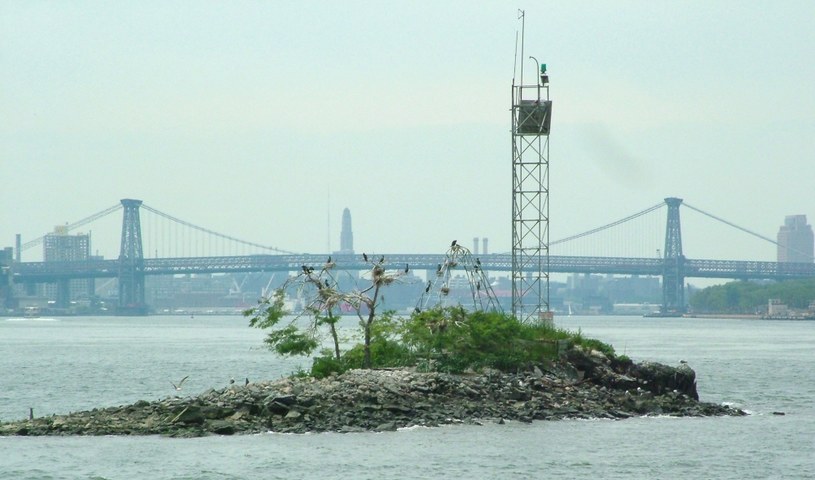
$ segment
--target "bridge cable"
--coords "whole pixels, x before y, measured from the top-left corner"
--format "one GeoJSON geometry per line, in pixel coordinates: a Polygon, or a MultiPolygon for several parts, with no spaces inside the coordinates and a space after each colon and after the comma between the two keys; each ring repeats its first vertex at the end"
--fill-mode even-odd
{"type": "Polygon", "coordinates": [[[604,230],[629,221],[656,210],[666,205],[663,201],[644,210],[603,226],[595,228],[591,230],[554,241],[549,243],[550,246],[581,238],[604,230]]]}
{"type": "Polygon", "coordinates": [[[262,245],[256,243],[243,240],[198,226],[191,223],[172,216],[155,209],[145,204],[141,204],[141,208],[179,224],[195,229],[199,231],[245,245],[292,255],[297,255],[297,253],[273,247],[262,245]]]}
{"type": "Polygon", "coordinates": [[[693,210],[720,222],[763,240],[771,243],[777,246],[804,256],[805,257],[813,258],[813,257],[804,252],[799,251],[795,249],[781,245],[776,241],[737,225],[733,223],[706,212],[691,205],[683,201],[683,205],[693,210]]]}
{"type": "MultiPolygon", "coordinates": [[[[90,216],[66,226],[67,231],[71,231],[94,221],[109,214],[122,208],[121,202],[106,209],[96,213],[90,216]]],[[[51,233],[49,233],[23,244],[20,247],[21,252],[43,243],[45,237],[51,233]]]]}

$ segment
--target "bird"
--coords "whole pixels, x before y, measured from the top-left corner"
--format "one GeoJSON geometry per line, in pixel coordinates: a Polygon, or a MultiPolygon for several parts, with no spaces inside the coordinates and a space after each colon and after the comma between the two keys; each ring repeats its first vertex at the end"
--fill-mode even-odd
{"type": "Polygon", "coordinates": [[[368,261],[368,257],[366,253],[363,252],[362,257],[363,255],[363,259],[366,263],[368,261]]]}
{"type": "Polygon", "coordinates": [[[428,293],[430,291],[431,283],[432,282],[428,281],[425,291],[425,293],[428,293]]]}
{"type": "Polygon", "coordinates": [[[404,272],[406,275],[409,271],[409,264],[406,263],[405,269],[404,272]]]}
{"type": "Polygon", "coordinates": [[[481,286],[481,285],[480,281],[478,281],[476,286],[477,290],[480,290],[481,286]]]}
{"type": "Polygon", "coordinates": [[[476,258],[476,264],[480,266],[481,264],[480,258],[476,258]]]}
{"type": "Polygon", "coordinates": [[[457,244],[457,240],[453,240],[451,243],[451,247],[455,247],[457,244]]]}
{"type": "Polygon", "coordinates": [[[245,385],[246,387],[249,383],[248,376],[245,380],[245,385]]]}
{"type": "Polygon", "coordinates": [[[301,267],[304,273],[308,274],[308,267],[306,265],[302,265],[301,267]]]}
{"type": "Polygon", "coordinates": [[[419,307],[415,307],[414,309],[414,313],[421,313],[421,309],[420,311],[419,307]]]}
{"type": "Polygon", "coordinates": [[[235,383],[235,380],[233,376],[231,379],[230,377],[230,382],[229,380],[230,385],[235,383]]]}
{"type": "Polygon", "coordinates": [[[381,257],[379,261],[380,265],[382,263],[384,263],[384,258],[385,260],[384,256],[381,256],[381,257]]]}
{"type": "Polygon", "coordinates": [[[329,282],[329,280],[327,279],[325,279],[325,285],[326,287],[330,287],[329,282]]]}
{"type": "Polygon", "coordinates": [[[176,391],[180,391],[183,384],[187,379],[190,376],[186,376],[183,378],[176,384],[171,381],[170,382],[176,391]]]}
{"type": "Polygon", "coordinates": [[[326,263],[330,264],[332,260],[332,257],[329,255],[326,263]]]}

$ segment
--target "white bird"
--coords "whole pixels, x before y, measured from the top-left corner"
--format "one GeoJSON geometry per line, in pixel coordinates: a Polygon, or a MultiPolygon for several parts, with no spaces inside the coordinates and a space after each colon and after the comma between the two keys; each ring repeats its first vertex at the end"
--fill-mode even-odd
{"type": "Polygon", "coordinates": [[[180,391],[183,384],[187,379],[190,376],[185,376],[185,377],[181,379],[178,383],[178,384],[173,383],[172,381],[170,382],[176,391],[180,391]]]}

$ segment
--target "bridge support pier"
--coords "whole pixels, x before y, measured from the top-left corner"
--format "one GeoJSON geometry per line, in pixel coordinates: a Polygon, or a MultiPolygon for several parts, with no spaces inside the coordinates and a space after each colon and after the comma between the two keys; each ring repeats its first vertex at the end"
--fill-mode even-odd
{"type": "Polygon", "coordinates": [[[122,199],[121,203],[124,209],[120,250],[118,279],[119,289],[119,301],[117,311],[117,315],[147,315],[147,309],[145,302],[145,282],[143,248],[140,224],[139,208],[142,203],[142,200],[122,199]]]}
{"type": "Polygon", "coordinates": [[[686,312],[685,297],[685,271],[684,266],[685,258],[682,252],[681,230],[679,210],[683,200],[679,198],[666,198],[665,202],[668,207],[663,264],[662,284],[663,288],[663,301],[660,314],[668,316],[678,316],[686,312]]]}

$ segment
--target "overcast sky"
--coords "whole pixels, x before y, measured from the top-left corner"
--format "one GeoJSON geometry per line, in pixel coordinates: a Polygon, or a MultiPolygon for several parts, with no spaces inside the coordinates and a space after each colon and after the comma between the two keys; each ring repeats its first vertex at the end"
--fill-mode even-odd
{"type": "MultiPolygon", "coordinates": [[[[815,27],[815,1],[638,1],[578,2],[380,1],[153,1],[125,2],[0,0],[0,246],[12,246],[17,232],[27,241],[50,231],[54,225],[74,222],[130,197],[191,223],[243,239],[288,250],[316,253],[338,248],[342,209],[351,208],[356,251],[442,253],[453,238],[470,247],[472,237],[489,237],[492,252],[510,251],[512,176],[510,106],[518,7],[526,10],[525,52],[548,64],[554,106],[551,139],[551,240],[558,239],[620,219],[672,196],[772,239],[788,214],[805,214],[815,222],[815,27]]],[[[684,251],[687,257],[774,260],[776,247],[682,209],[684,251]]],[[[108,229],[91,224],[96,249],[115,257],[121,214],[108,229]]],[[[664,228],[664,208],[656,228],[664,228]]]]}

